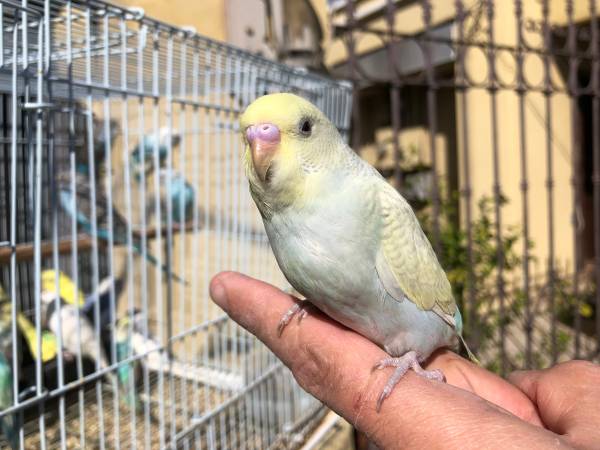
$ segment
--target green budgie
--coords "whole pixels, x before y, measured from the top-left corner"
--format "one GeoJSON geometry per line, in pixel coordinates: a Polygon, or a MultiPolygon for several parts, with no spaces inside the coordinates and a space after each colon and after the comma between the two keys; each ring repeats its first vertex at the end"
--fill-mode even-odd
{"type": "Polygon", "coordinates": [[[140,408],[140,405],[135,388],[135,373],[138,362],[130,362],[126,363],[122,362],[135,355],[132,344],[133,323],[127,315],[117,320],[115,330],[115,334],[117,359],[120,363],[117,370],[117,375],[120,389],[123,395],[123,399],[124,403],[136,409],[140,408]]]}
{"type": "MultiPolygon", "coordinates": [[[[421,365],[437,348],[454,345],[456,335],[461,339],[462,319],[452,294],[451,286],[409,204],[377,171],[347,146],[333,124],[310,102],[291,94],[272,94],[259,98],[248,107],[241,118],[241,128],[246,145],[245,166],[252,196],[262,216],[267,235],[279,266],[291,285],[321,311],[379,345],[391,356],[379,362],[375,368],[394,367],[394,372],[378,399],[377,410],[409,368],[431,380],[443,381],[444,377],[440,370],[424,370],[421,365]]],[[[282,317],[280,331],[297,314],[306,314],[301,306],[297,305],[282,317]]]]}
{"type": "MultiPolygon", "coordinates": [[[[12,366],[12,361],[13,351],[12,344],[13,340],[12,335],[12,303],[0,285],[0,412],[15,405],[14,404],[13,385],[14,380],[12,366]]],[[[20,435],[19,437],[20,425],[19,414],[9,414],[0,418],[0,427],[4,436],[11,446],[12,450],[20,448],[20,435]]]]}
{"type": "MultiPolygon", "coordinates": [[[[1,351],[0,353],[0,410],[2,410],[13,406],[13,379],[12,368],[10,362],[1,351]]],[[[2,432],[10,444],[12,449],[16,449],[19,448],[19,427],[17,426],[18,414],[10,414],[0,419],[2,432]]]]}

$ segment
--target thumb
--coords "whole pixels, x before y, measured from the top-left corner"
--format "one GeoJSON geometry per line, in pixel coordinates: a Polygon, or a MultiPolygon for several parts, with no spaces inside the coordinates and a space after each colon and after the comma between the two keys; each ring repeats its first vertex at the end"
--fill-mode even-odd
{"type": "Polygon", "coordinates": [[[508,379],[529,397],[537,408],[544,425],[549,429],[568,438],[575,446],[585,448],[596,448],[600,438],[600,433],[597,428],[600,418],[597,405],[600,401],[600,368],[592,363],[579,361],[572,361],[559,364],[551,368],[539,371],[523,371],[512,373],[508,379]]]}

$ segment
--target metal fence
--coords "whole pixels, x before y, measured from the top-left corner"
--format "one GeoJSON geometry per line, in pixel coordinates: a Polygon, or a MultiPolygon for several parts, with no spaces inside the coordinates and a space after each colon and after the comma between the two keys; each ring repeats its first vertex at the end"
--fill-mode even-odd
{"type": "Polygon", "coordinates": [[[600,43],[597,2],[537,0],[493,1],[385,1],[329,1],[334,44],[343,55],[333,69],[340,75],[355,81],[352,144],[403,192],[417,208],[464,312],[468,341],[489,367],[504,373],[515,368],[546,366],[561,359],[580,358],[597,359],[600,349],[600,237],[600,43]]]}
{"type": "Polygon", "coordinates": [[[274,261],[243,176],[237,116],[257,96],[273,91],[293,91],[314,101],[345,134],[350,120],[351,88],[346,84],[286,67],[143,16],[143,10],[121,8],[99,1],[0,1],[0,287],[0,396],[1,446],[20,448],[268,448],[301,436],[319,416],[322,406],[297,386],[289,372],[263,345],[230,321],[208,298],[210,276],[224,269],[238,270],[284,287],[284,280],[274,261]]]}

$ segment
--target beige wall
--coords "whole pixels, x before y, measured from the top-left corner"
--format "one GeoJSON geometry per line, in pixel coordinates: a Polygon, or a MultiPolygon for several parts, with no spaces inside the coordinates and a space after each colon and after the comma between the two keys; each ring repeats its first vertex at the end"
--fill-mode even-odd
{"type": "Polygon", "coordinates": [[[116,0],[117,4],[129,7],[142,7],[147,15],[179,27],[192,26],[202,35],[216,40],[223,41],[250,52],[258,54],[267,58],[287,61],[291,64],[316,68],[321,68],[320,60],[319,39],[321,30],[327,24],[320,20],[321,29],[314,24],[312,13],[303,1],[271,0],[273,34],[269,35],[269,28],[264,0],[201,0],[196,1],[176,0],[116,0]],[[297,52],[286,60],[286,50],[305,51],[309,53],[305,58],[298,56],[297,52]]]}
{"type": "MultiPolygon", "coordinates": [[[[578,22],[584,20],[588,20],[590,16],[590,7],[592,2],[594,2],[597,13],[600,13],[600,0],[573,0],[573,21],[578,22]]],[[[568,17],[566,7],[566,0],[550,0],[550,17],[552,22],[561,25],[567,25],[568,17]]]]}
{"type": "MultiPolygon", "coordinates": [[[[410,34],[417,33],[424,29],[423,9],[418,1],[396,10],[394,21],[394,31],[401,33],[410,34]]],[[[333,39],[329,29],[324,39],[325,57],[326,66],[333,66],[346,60],[348,56],[346,47],[340,39],[333,39]]],[[[431,22],[433,26],[446,22],[455,16],[454,2],[447,0],[431,0],[432,10],[431,22]]],[[[362,54],[367,53],[381,47],[382,43],[381,38],[374,34],[356,33],[356,54],[362,54]]],[[[356,6],[355,17],[367,16],[373,11],[383,7],[385,12],[386,0],[373,0],[360,3],[356,6]]],[[[368,25],[370,29],[385,31],[389,29],[388,23],[385,17],[379,17],[369,21],[368,25]]],[[[328,18],[328,12],[326,0],[313,0],[314,5],[321,18],[328,18]]],[[[346,24],[346,13],[343,9],[331,15],[331,21],[336,24],[346,24]]],[[[465,8],[471,8],[477,0],[464,0],[465,8]]]]}
{"type": "Polygon", "coordinates": [[[195,27],[198,33],[211,38],[223,41],[227,40],[225,16],[226,17],[224,0],[207,0],[197,1],[175,0],[116,0],[115,4],[130,7],[142,7],[147,15],[159,19],[164,22],[181,27],[187,26],[191,26],[195,27]]]}
{"type": "Polygon", "coordinates": [[[249,51],[272,59],[276,57],[274,50],[268,41],[267,34],[267,22],[264,2],[261,0],[220,0],[226,4],[225,12],[227,41],[231,44],[249,51]]]}

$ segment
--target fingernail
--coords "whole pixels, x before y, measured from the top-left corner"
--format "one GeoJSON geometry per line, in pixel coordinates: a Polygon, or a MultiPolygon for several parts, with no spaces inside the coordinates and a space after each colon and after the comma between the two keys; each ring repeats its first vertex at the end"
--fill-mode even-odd
{"type": "Polygon", "coordinates": [[[224,286],[221,281],[217,280],[213,280],[210,286],[210,295],[214,302],[218,305],[223,309],[227,309],[227,305],[228,301],[226,290],[224,286]]]}

